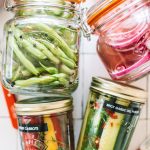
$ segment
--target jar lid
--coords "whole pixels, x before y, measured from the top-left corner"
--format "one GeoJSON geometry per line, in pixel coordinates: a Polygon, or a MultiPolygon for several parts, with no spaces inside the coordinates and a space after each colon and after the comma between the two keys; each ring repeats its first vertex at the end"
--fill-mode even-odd
{"type": "Polygon", "coordinates": [[[88,10],[87,15],[87,23],[91,26],[95,23],[102,17],[112,10],[119,5],[125,1],[126,0],[101,0],[99,1],[93,6],[88,10]]]}
{"type": "Polygon", "coordinates": [[[147,92],[140,88],[134,87],[136,86],[127,85],[123,83],[111,81],[112,80],[97,77],[93,77],[93,80],[91,85],[91,89],[94,89],[98,91],[119,97],[125,99],[132,101],[141,103],[145,103],[147,98],[147,92]]]}
{"type": "Polygon", "coordinates": [[[73,105],[72,98],[70,97],[63,97],[65,98],[59,97],[40,97],[36,98],[27,99],[19,101],[15,104],[15,108],[17,115],[44,115],[58,113],[65,112],[73,109],[73,105]]]}

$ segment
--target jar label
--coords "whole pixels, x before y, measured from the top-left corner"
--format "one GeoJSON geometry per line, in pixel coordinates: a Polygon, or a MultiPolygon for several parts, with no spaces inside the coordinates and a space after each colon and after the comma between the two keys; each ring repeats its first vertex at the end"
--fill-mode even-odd
{"type": "Polygon", "coordinates": [[[43,132],[48,131],[48,127],[46,123],[38,125],[34,124],[36,125],[26,124],[19,125],[19,131],[24,132],[43,132]]]}
{"type": "Polygon", "coordinates": [[[110,110],[114,112],[123,113],[121,114],[135,115],[139,115],[140,113],[140,108],[134,107],[127,107],[119,104],[113,103],[106,101],[105,100],[104,105],[103,107],[110,110]]]}

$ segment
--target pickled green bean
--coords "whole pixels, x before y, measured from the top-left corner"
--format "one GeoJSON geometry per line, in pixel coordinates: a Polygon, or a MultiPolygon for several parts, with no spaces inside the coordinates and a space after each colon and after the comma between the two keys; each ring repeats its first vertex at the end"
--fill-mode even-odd
{"type": "MultiPolygon", "coordinates": [[[[20,77],[19,78],[21,78],[21,77],[24,78],[32,76],[32,75],[28,70],[24,69],[23,68],[20,72],[20,77]]],[[[35,68],[37,69],[39,73],[41,73],[45,71],[42,67],[37,67],[39,68],[35,68]]]]}
{"type": "Polygon", "coordinates": [[[42,39],[38,39],[39,42],[43,44],[55,55],[59,57],[61,57],[68,58],[64,52],[58,47],[57,46],[57,49],[55,45],[51,43],[46,40],[42,39]]]}
{"type": "Polygon", "coordinates": [[[71,59],[65,59],[67,58],[60,57],[60,59],[65,65],[71,69],[75,69],[76,65],[76,64],[71,61],[69,60],[71,59]]]}
{"type": "Polygon", "coordinates": [[[14,47],[14,53],[15,53],[17,57],[25,68],[30,72],[35,75],[38,75],[39,73],[37,69],[35,67],[24,55],[20,50],[17,44],[16,43],[15,39],[13,40],[12,38],[14,47]]]}
{"type": "Polygon", "coordinates": [[[30,42],[35,45],[36,49],[37,48],[48,57],[48,59],[52,61],[54,64],[58,65],[60,62],[60,60],[51,53],[44,45],[37,41],[32,38],[30,38],[30,42]]]}
{"type": "Polygon", "coordinates": [[[66,74],[62,73],[58,74],[55,74],[51,76],[58,78],[58,80],[60,83],[61,84],[65,86],[69,84],[69,81],[67,80],[68,76],[66,74]]]}
{"type": "Polygon", "coordinates": [[[57,80],[57,78],[52,76],[50,76],[46,75],[48,76],[34,77],[30,78],[26,80],[19,80],[15,81],[15,85],[18,86],[25,87],[37,84],[48,84],[53,82],[57,80]]]}
{"type": "Polygon", "coordinates": [[[20,65],[14,74],[12,78],[12,81],[15,81],[20,75],[21,70],[21,66],[20,65]]]}
{"type": "Polygon", "coordinates": [[[59,47],[55,48],[55,46],[49,42],[45,40],[37,40],[39,41],[45,45],[54,55],[58,56],[59,59],[67,66],[72,69],[74,69],[76,66],[75,62],[67,57],[65,54],[59,47]]]}
{"type": "Polygon", "coordinates": [[[70,83],[69,82],[67,79],[63,78],[59,78],[59,83],[65,86],[66,86],[70,83]]]}
{"type": "Polygon", "coordinates": [[[60,68],[60,72],[70,75],[74,75],[75,74],[75,70],[73,70],[64,65],[61,65],[60,68]]]}
{"type": "Polygon", "coordinates": [[[61,49],[62,47],[62,49],[67,56],[72,59],[76,61],[77,60],[76,56],[73,51],[67,44],[63,38],[56,33],[58,32],[56,32],[51,28],[45,24],[39,23],[37,24],[33,24],[32,27],[40,31],[42,31],[46,32],[51,39],[55,41],[53,42],[56,42],[61,49]]]}
{"type": "Polygon", "coordinates": [[[60,29],[61,34],[62,32],[62,36],[65,40],[66,42],[69,46],[73,45],[71,46],[76,45],[78,38],[80,38],[77,31],[74,30],[69,28],[64,27],[60,29]]]}
{"type": "Polygon", "coordinates": [[[58,72],[57,68],[53,67],[47,67],[40,62],[40,64],[43,68],[44,70],[51,74],[58,74],[58,72]]]}
{"type": "Polygon", "coordinates": [[[67,80],[68,76],[67,75],[63,73],[60,73],[58,74],[51,75],[54,77],[59,78],[66,78],[67,80]]]}
{"type": "Polygon", "coordinates": [[[26,50],[34,56],[39,59],[46,59],[46,56],[39,50],[33,46],[34,45],[30,43],[30,41],[25,39],[22,31],[16,28],[15,27],[14,32],[15,38],[17,39],[17,43],[18,45],[26,50]]]}
{"type": "MultiPolygon", "coordinates": [[[[21,66],[20,65],[15,73],[14,78],[13,76],[12,81],[15,81],[19,79],[26,79],[24,78],[31,77],[32,76],[32,72],[31,74],[28,70],[25,69],[21,66]]],[[[46,67],[46,69],[44,68],[44,64],[43,67],[39,67],[35,69],[37,69],[39,73],[48,72],[51,74],[55,74],[59,72],[58,71],[55,67],[46,67]]]]}

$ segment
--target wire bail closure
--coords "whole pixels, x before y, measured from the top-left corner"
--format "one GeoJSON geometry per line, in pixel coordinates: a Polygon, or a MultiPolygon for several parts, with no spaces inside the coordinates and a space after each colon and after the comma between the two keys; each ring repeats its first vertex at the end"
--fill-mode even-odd
{"type": "Polygon", "coordinates": [[[88,26],[87,21],[86,15],[85,15],[87,11],[87,8],[82,8],[80,12],[80,26],[83,32],[84,38],[85,36],[88,40],[89,42],[91,39],[91,35],[93,32],[93,30],[88,26]]]}

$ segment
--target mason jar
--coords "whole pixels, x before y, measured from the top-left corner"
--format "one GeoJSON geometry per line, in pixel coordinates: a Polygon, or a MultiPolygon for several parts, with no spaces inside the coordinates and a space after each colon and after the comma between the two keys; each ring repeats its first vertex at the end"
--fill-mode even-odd
{"type": "Polygon", "coordinates": [[[30,149],[39,150],[74,150],[74,141],[73,126],[72,111],[73,107],[71,98],[45,97],[39,97],[41,98],[37,98],[27,99],[22,101],[18,101],[15,105],[15,108],[18,120],[19,127],[18,128],[20,135],[22,150],[32,150],[30,149]]]}
{"type": "Polygon", "coordinates": [[[150,71],[150,16],[149,12],[150,8],[150,1],[140,0],[113,0],[109,1],[105,0],[100,0],[88,10],[87,15],[87,19],[86,21],[89,26],[92,33],[98,36],[97,45],[97,52],[100,58],[104,64],[110,75],[112,79],[117,80],[127,81],[131,81],[137,79],[141,77],[150,71]]]}
{"type": "Polygon", "coordinates": [[[93,80],[91,84],[89,96],[87,105],[82,126],[78,143],[77,150],[127,150],[133,135],[140,113],[142,105],[145,103],[147,96],[147,92],[141,89],[131,86],[96,77],[93,77],[93,80]]]}
{"type": "Polygon", "coordinates": [[[62,0],[42,0],[6,0],[6,7],[8,11],[11,11],[15,14],[13,18],[6,23],[4,29],[4,41],[3,58],[2,77],[3,85],[13,93],[20,94],[39,94],[46,93],[56,95],[65,95],[74,91],[78,84],[78,70],[80,42],[80,38],[79,15],[79,5],[73,2],[66,1],[62,0]]]}

